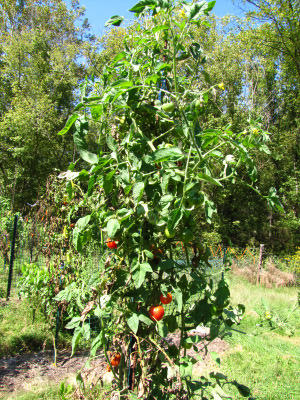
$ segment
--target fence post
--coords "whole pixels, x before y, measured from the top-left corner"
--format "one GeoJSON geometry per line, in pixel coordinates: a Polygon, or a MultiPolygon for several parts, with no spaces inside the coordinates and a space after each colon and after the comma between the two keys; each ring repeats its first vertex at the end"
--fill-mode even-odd
{"type": "Polygon", "coordinates": [[[226,259],[227,247],[225,246],[223,250],[223,258],[222,262],[223,264],[222,275],[222,279],[224,279],[224,267],[226,259]]]}
{"type": "Polygon", "coordinates": [[[17,230],[18,215],[16,214],[14,219],[13,238],[12,236],[11,246],[9,270],[8,281],[7,292],[6,301],[8,301],[10,296],[11,287],[13,271],[14,254],[15,248],[15,242],[17,230]]]}
{"type": "Polygon", "coordinates": [[[263,255],[264,251],[264,244],[260,244],[260,250],[259,261],[257,277],[257,284],[261,283],[260,282],[260,278],[262,266],[263,255]]]}
{"type": "MultiPolygon", "coordinates": [[[[7,256],[8,255],[4,254],[4,260],[3,273],[5,273],[6,266],[6,262],[7,256]]],[[[6,235],[5,234],[6,244],[7,245],[8,240],[6,235]]]]}

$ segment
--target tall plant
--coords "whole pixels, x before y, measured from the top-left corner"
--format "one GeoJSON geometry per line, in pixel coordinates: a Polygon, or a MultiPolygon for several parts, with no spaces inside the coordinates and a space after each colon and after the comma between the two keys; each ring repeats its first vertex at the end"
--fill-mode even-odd
{"type": "MultiPolygon", "coordinates": [[[[74,318],[68,326],[74,328],[73,351],[81,336],[89,336],[88,316],[94,314],[101,319],[102,330],[92,344],[91,353],[94,357],[101,346],[116,381],[116,391],[121,398],[186,399],[201,395],[207,398],[228,398],[221,386],[228,381],[223,375],[211,374],[212,383],[202,379],[198,381],[193,380],[192,371],[197,358],[187,355],[187,348],[199,349],[198,343],[206,344],[200,336],[189,336],[188,331],[202,324],[210,328],[209,340],[225,334],[235,322],[239,322],[244,310],[241,304],[236,310],[229,306],[230,292],[225,278],[220,280],[217,288],[213,287],[209,274],[209,254],[195,239],[195,214],[203,211],[209,224],[216,209],[207,189],[214,186],[222,187],[225,181],[236,182],[240,180],[238,169],[249,172],[244,182],[252,188],[257,179],[257,172],[251,156],[254,151],[268,152],[267,146],[268,134],[249,120],[249,130],[239,133],[233,132],[228,125],[225,130],[201,129],[201,119],[216,90],[224,90],[222,82],[211,88],[205,68],[205,58],[200,44],[193,40],[192,29],[194,25],[208,24],[205,18],[216,2],[195,2],[163,0],[142,0],[131,9],[139,19],[135,33],[126,38],[123,51],[118,54],[99,79],[82,85],[82,98],[60,135],[74,127],[74,140],[81,157],[89,167],[79,172],[75,172],[75,163],[63,176],[70,180],[86,181],[86,202],[92,203],[92,212],[78,219],[73,232],[73,243],[78,251],[100,227],[102,247],[105,251],[98,280],[91,289],[91,301],[81,315],[74,318]],[[91,126],[97,129],[98,153],[91,152],[87,144],[86,136],[91,126]],[[167,334],[179,331],[179,346],[170,343],[166,340],[167,334]],[[175,244],[182,240],[185,260],[179,260],[175,244]],[[190,73],[181,75],[183,62],[190,73]],[[111,358],[107,352],[108,341],[114,354],[111,358]],[[174,306],[169,313],[164,305],[171,302],[174,306]]],[[[271,205],[280,207],[275,190],[271,189],[267,199],[271,205]]],[[[124,18],[114,15],[106,25],[119,26],[124,18]]],[[[249,395],[249,390],[233,381],[242,395],[249,395]]],[[[72,197],[72,185],[68,186],[72,197]]]]}

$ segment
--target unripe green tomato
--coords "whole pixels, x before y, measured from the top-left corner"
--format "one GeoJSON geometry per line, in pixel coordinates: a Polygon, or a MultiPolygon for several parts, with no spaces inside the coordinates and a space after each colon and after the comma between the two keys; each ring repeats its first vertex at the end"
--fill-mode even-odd
{"type": "Polygon", "coordinates": [[[165,232],[164,232],[166,237],[169,239],[174,238],[175,234],[175,231],[171,231],[171,232],[167,229],[169,228],[165,228],[165,232]]]}
{"type": "Polygon", "coordinates": [[[169,143],[166,143],[164,147],[166,148],[170,148],[174,146],[173,145],[169,143]]]}
{"type": "Polygon", "coordinates": [[[218,316],[222,314],[222,310],[218,310],[217,307],[212,304],[210,307],[210,309],[211,315],[216,316],[218,316]]]}
{"type": "Polygon", "coordinates": [[[195,107],[196,109],[200,109],[202,105],[202,102],[199,100],[198,99],[195,103],[195,107]]]}
{"type": "Polygon", "coordinates": [[[168,103],[163,104],[162,109],[166,112],[170,113],[173,112],[173,111],[175,107],[174,103],[172,102],[168,103]]]}

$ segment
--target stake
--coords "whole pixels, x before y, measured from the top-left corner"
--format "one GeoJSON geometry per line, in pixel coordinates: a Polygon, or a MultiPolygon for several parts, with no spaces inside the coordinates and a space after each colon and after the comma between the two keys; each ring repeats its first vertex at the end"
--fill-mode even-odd
{"type": "Polygon", "coordinates": [[[10,261],[9,270],[8,282],[7,291],[6,301],[8,301],[10,296],[11,286],[13,271],[14,254],[15,246],[15,242],[17,230],[18,215],[15,215],[14,222],[13,235],[11,245],[10,261]]]}
{"type": "MultiPolygon", "coordinates": [[[[54,350],[53,363],[56,367],[57,357],[57,348],[59,329],[59,325],[60,313],[59,306],[57,310],[56,321],[56,329],[54,341],[54,350]]],[[[62,271],[64,268],[64,262],[62,261],[60,266],[61,272],[59,280],[59,286],[61,286],[62,280],[62,271]]]]}
{"type": "Polygon", "coordinates": [[[262,266],[262,262],[264,250],[264,244],[260,244],[260,249],[259,262],[257,278],[257,284],[260,284],[260,278],[262,266]]]}

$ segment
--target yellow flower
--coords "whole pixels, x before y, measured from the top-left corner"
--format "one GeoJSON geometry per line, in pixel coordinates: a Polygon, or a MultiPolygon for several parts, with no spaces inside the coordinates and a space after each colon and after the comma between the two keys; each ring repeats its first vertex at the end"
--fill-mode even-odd
{"type": "Polygon", "coordinates": [[[220,82],[222,83],[218,84],[218,88],[222,90],[225,90],[225,87],[223,82],[220,82]]]}
{"type": "Polygon", "coordinates": [[[179,12],[179,16],[182,18],[184,18],[186,15],[185,11],[183,10],[185,9],[181,9],[179,12]]]}

